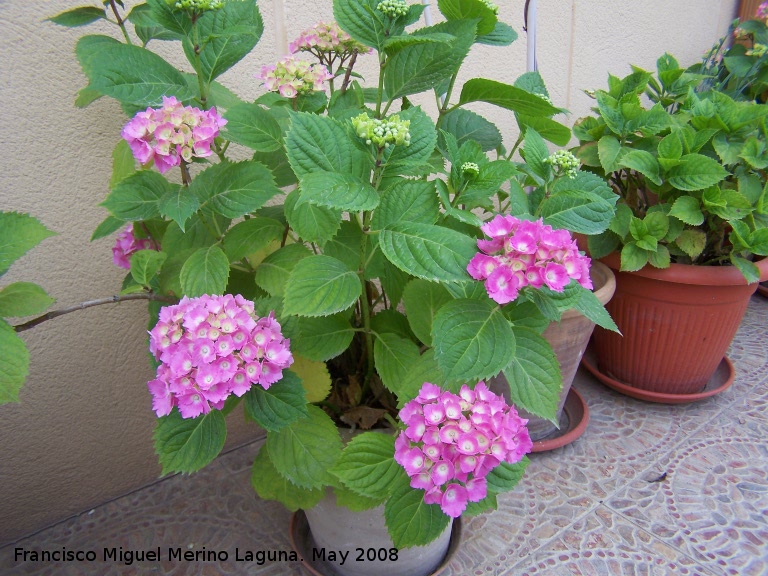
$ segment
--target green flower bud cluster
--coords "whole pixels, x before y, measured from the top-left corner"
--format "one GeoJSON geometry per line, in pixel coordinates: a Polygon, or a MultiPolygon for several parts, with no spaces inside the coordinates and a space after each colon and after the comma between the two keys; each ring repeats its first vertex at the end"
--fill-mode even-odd
{"type": "Polygon", "coordinates": [[[493,13],[497,15],[500,7],[490,0],[481,0],[486,7],[490,9],[493,13]]]}
{"type": "Polygon", "coordinates": [[[166,3],[174,8],[198,14],[211,10],[219,10],[224,4],[224,0],[166,0],[166,3]]]}
{"type": "Polygon", "coordinates": [[[544,100],[551,105],[553,105],[553,103],[551,99],[547,94],[539,93],[535,93],[536,96],[544,100]]]}
{"type": "Polygon", "coordinates": [[[564,150],[558,150],[544,161],[558,168],[566,175],[570,178],[574,178],[578,172],[579,164],[579,160],[571,152],[564,150]]]}
{"type": "Polygon", "coordinates": [[[383,0],[377,5],[377,9],[389,17],[394,18],[401,17],[407,14],[408,10],[408,5],[406,0],[383,0]]]}
{"type": "Polygon", "coordinates": [[[379,148],[387,148],[391,145],[402,145],[409,146],[411,137],[409,132],[410,120],[400,120],[399,115],[394,115],[385,120],[370,118],[366,113],[362,113],[351,120],[356,134],[368,144],[373,144],[379,148]]]}
{"type": "Polygon", "coordinates": [[[471,162],[466,162],[461,165],[461,170],[463,175],[470,178],[473,178],[479,175],[479,167],[477,163],[471,162]]]}
{"type": "Polygon", "coordinates": [[[755,42],[752,48],[746,51],[745,55],[752,56],[762,57],[768,50],[768,46],[764,44],[759,43],[755,42]]]}

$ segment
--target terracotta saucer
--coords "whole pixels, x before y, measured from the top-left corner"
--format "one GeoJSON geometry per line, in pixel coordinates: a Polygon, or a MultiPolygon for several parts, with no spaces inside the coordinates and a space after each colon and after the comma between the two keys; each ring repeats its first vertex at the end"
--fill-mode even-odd
{"type": "Polygon", "coordinates": [[[683,404],[708,398],[717,395],[730,387],[735,378],[735,371],[733,365],[726,355],[719,364],[715,372],[701,392],[690,394],[675,394],[655,392],[636,388],[613,378],[599,371],[595,354],[590,343],[582,359],[582,365],[603,384],[625,395],[638,399],[652,402],[670,404],[683,404]]]}
{"type": "MultiPolygon", "coordinates": [[[[312,560],[312,548],[316,545],[310,531],[306,516],[303,510],[298,510],[292,514],[290,522],[290,538],[291,546],[300,558],[302,567],[311,574],[315,576],[335,576],[333,569],[325,562],[318,560],[312,560]]],[[[456,518],[453,523],[448,549],[443,562],[428,576],[437,576],[445,570],[459,548],[462,530],[461,518],[456,518]]]]}
{"type": "Polygon", "coordinates": [[[536,453],[548,451],[556,449],[571,443],[581,436],[586,428],[589,421],[589,411],[585,402],[579,393],[573,388],[571,388],[565,401],[559,421],[559,429],[557,429],[548,436],[533,443],[532,453],[536,453]]]}

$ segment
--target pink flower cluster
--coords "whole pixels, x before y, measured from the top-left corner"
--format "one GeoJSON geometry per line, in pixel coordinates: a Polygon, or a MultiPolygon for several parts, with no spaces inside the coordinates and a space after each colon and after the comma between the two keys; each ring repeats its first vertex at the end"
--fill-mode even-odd
{"type": "Polygon", "coordinates": [[[270,91],[276,91],[286,98],[294,98],[299,94],[323,90],[323,83],[332,78],[326,67],[320,64],[311,64],[305,61],[297,60],[292,56],[288,56],[271,66],[263,66],[260,73],[256,77],[264,82],[265,88],[270,91]]]}
{"type": "Polygon", "coordinates": [[[311,28],[304,30],[297,39],[289,44],[289,52],[294,53],[301,51],[307,51],[313,53],[325,53],[329,52],[348,53],[355,51],[363,53],[371,52],[372,50],[353,39],[334,22],[329,23],[321,22],[311,28]]]}
{"type": "Polygon", "coordinates": [[[756,11],[756,17],[763,20],[768,20],[768,2],[762,2],[758,7],[756,11]]]}
{"type": "Polygon", "coordinates": [[[526,425],[527,420],[520,418],[515,408],[506,404],[503,398],[491,392],[482,380],[472,389],[463,384],[458,395],[441,389],[436,385],[425,382],[416,398],[405,404],[398,414],[407,427],[398,436],[395,442],[395,460],[404,468],[411,479],[411,487],[425,490],[424,501],[428,504],[439,504],[444,513],[454,518],[460,516],[469,502],[478,502],[487,496],[487,474],[503,462],[513,464],[519,462],[533,447],[526,425]]]}
{"type": "Polygon", "coordinates": [[[159,248],[151,238],[145,238],[139,239],[134,236],[133,229],[133,224],[130,224],[121,231],[116,240],[115,246],[112,248],[113,256],[113,263],[117,266],[126,269],[130,269],[130,256],[137,251],[146,249],[155,250],[159,250],[159,248]]]}
{"type": "Polygon", "coordinates": [[[527,286],[538,289],[545,285],[555,292],[561,292],[574,279],[587,289],[593,288],[589,272],[591,259],[579,253],[578,246],[567,230],[555,229],[539,220],[535,221],[520,220],[512,216],[498,215],[480,228],[491,240],[478,240],[478,248],[482,251],[474,256],[467,267],[467,271],[474,279],[484,281],[487,294],[499,304],[506,304],[516,299],[521,289],[527,286]]]}
{"type": "Polygon", "coordinates": [[[211,145],[227,121],[218,115],[215,108],[203,110],[189,106],[185,107],[174,97],[163,97],[163,107],[155,109],[150,108],[138,113],[124,127],[121,135],[129,144],[135,158],[142,164],[146,164],[153,160],[159,172],[164,173],[173,167],[178,166],[181,161],[190,162],[193,157],[206,157],[211,155],[211,145]]]}
{"type": "Polygon", "coordinates": [[[280,325],[274,318],[273,313],[261,318],[255,315],[253,303],[238,295],[209,296],[205,295],[197,298],[183,298],[178,304],[162,308],[156,325],[150,332],[150,351],[161,363],[157,369],[156,378],[147,383],[153,398],[153,408],[158,416],[168,415],[174,406],[178,408],[183,418],[192,418],[207,413],[213,408],[220,409],[229,395],[243,396],[254,383],[266,389],[283,377],[282,371],[293,363],[289,340],[283,338],[280,325]]]}

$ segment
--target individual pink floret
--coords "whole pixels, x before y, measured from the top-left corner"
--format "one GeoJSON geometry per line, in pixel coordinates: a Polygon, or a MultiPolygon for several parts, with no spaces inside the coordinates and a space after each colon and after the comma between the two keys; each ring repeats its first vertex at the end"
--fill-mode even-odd
{"type": "Polygon", "coordinates": [[[161,309],[158,322],[150,332],[150,351],[159,362],[155,378],[147,384],[153,399],[153,408],[158,416],[168,415],[176,406],[183,418],[193,418],[222,407],[230,395],[242,396],[255,384],[267,389],[282,378],[284,370],[293,363],[289,340],[282,337],[280,325],[272,313],[262,318],[255,316],[253,303],[242,298],[230,295],[212,296],[205,295],[197,298],[183,298],[178,304],[161,309]]]}

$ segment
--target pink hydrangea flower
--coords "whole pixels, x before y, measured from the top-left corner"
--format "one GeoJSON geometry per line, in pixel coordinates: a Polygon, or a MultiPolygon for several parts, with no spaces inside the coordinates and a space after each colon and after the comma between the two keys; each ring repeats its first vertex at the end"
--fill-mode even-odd
{"type": "Polygon", "coordinates": [[[301,51],[307,51],[320,57],[323,53],[334,52],[346,55],[353,52],[366,53],[373,52],[371,49],[353,39],[334,22],[329,23],[320,22],[314,26],[303,31],[293,42],[289,43],[289,52],[294,53],[301,51]]]}
{"type": "Polygon", "coordinates": [[[130,224],[120,232],[112,249],[113,255],[113,263],[117,266],[126,269],[130,269],[130,256],[137,251],[146,249],[155,250],[159,250],[159,248],[151,238],[135,238],[133,230],[133,224],[130,224]]]}
{"type": "Polygon", "coordinates": [[[510,215],[498,215],[480,228],[490,239],[479,239],[477,243],[480,250],[469,262],[467,272],[475,279],[484,282],[488,296],[501,305],[515,300],[522,289],[529,287],[536,289],[546,286],[554,292],[562,292],[573,279],[587,289],[593,288],[589,274],[590,258],[580,253],[577,245],[567,230],[558,230],[544,224],[542,220],[532,221],[520,220],[510,215]]]}
{"type": "Polygon", "coordinates": [[[153,398],[153,408],[158,416],[166,416],[176,406],[184,418],[192,418],[209,412],[212,408],[220,409],[231,394],[241,397],[255,384],[267,389],[283,377],[282,371],[293,363],[289,340],[283,338],[280,325],[274,318],[273,313],[261,318],[255,315],[253,303],[238,295],[209,296],[205,295],[197,298],[183,298],[178,304],[162,308],[156,325],[150,332],[149,350],[159,362],[155,379],[147,383],[153,398]]]}
{"type": "Polygon", "coordinates": [[[425,382],[416,398],[405,404],[399,414],[401,420],[407,427],[398,434],[395,443],[395,459],[411,478],[410,487],[425,490],[424,501],[429,504],[439,504],[444,513],[454,518],[461,515],[469,502],[478,502],[487,496],[486,475],[502,462],[517,463],[531,450],[533,445],[526,427],[527,420],[520,418],[515,408],[506,404],[503,398],[491,392],[484,382],[479,382],[473,389],[465,384],[461,388],[458,395],[441,389],[433,384],[425,382]]]}
{"type": "Polygon", "coordinates": [[[182,161],[189,162],[195,157],[206,157],[212,154],[210,148],[220,129],[228,122],[218,115],[215,108],[203,110],[189,106],[185,107],[174,97],[163,97],[163,107],[155,109],[150,108],[138,113],[125,126],[122,131],[122,136],[128,143],[137,161],[143,165],[148,164],[153,161],[159,172],[164,173],[173,167],[178,166],[182,161]]]}
{"type": "Polygon", "coordinates": [[[768,20],[768,2],[762,2],[758,7],[756,11],[756,18],[764,20],[768,20]]]}
{"type": "Polygon", "coordinates": [[[325,81],[330,80],[332,76],[324,65],[316,64],[311,64],[305,61],[297,60],[292,56],[287,56],[274,65],[262,67],[261,71],[255,78],[262,80],[266,90],[279,92],[284,98],[293,98],[300,94],[323,90],[325,81]]]}

